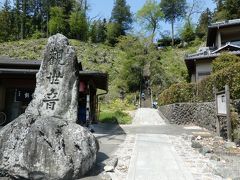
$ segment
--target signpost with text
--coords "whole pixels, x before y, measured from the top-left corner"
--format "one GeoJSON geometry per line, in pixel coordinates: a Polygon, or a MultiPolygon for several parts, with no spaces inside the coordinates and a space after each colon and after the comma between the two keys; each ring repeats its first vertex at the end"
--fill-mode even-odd
{"type": "Polygon", "coordinates": [[[231,132],[232,130],[231,125],[230,108],[230,99],[229,86],[227,85],[225,85],[225,87],[223,91],[217,91],[215,88],[215,97],[217,113],[217,118],[216,125],[217,133],[220,137],[220,122],[219,117],[221,117],[222,116],[227,118],[227,137],[231,142],[232,138],[231,132]]]}

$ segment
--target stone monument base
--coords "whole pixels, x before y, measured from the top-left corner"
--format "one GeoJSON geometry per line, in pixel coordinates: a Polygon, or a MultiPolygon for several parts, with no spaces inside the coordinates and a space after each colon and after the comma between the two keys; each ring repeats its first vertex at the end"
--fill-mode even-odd
{"type": "Polygon", "coordinates": [[[92,166],[96,159],[96,153],[98,150],[98,143],[94,136],[89,131],[83,127],[74,123],[70,123],[62,119],[51,117],[36,116],[29,114],[23,114],[6,126],[0,131],[0,174],[12,177],[18,179],[44,179],[48,180],[53,179],[65,179],[67,180],[79,178],[85,174],[92,166]]]}

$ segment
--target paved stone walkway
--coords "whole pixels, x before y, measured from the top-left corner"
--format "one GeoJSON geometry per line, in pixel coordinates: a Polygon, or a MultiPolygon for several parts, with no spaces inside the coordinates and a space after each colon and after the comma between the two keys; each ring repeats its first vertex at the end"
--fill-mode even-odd
{"type": "MultiPolygon", "coordinates": [[[[149,132],[144,134],[138,133],[136,134],[134,150],[133,151],[128,173],[127,180],[219,180],[223,178],[215,175],[214,174],[213,166],[209,160],[191,148],[190,141],[184,140],[181,136],[177,136],[171,135],[171,131],[169,134],[154,133],[149,132]]],[[[152,125],[164,126],[165,128],[169,128],[168,127],[160,115],[153,109],[138,109],[132,125],[137,125],[141,126],[152,125]]],[[[184,128],[190,130],[192,128],[184,128]]],[[[201,128],[197,129],[201,131],[201,128]]]]}
{"type": "Polygon", "coordinates": [[[158,111],[157,109],[145,108],[141,108],[137,110],[135,116],[133,120],[132,125],[141,125],[139,126],[146,125],[164,125],[166,124],[164,120],[159,116],[158,111]]]}
{"type": "Polygon", "coordinates": [[[100,143],[100,154],[98,164],[102,162],[104,159],[116,156],[118,157],[118,164],[114,171],[106,173],[101,170],[94,176],[89,176],[83,179],[90,180],[99,180],[103,179],[122,180],[202,180],[221,180],[222,178],[214,174],[214,164],[207,158],[194,149],[191,148],[191,134],[197,132],[201,132],[205,131],[201,128],[193,126],[183,126],[171,125],[165,122],[163,118],[159,114],[157,110],[148,108],[142,108],[137,110],[134,120],[132,125],[113,126],[108,124],[99,124],[95,126],[96,134],[100,143]],[[187,136],[183,136],[184,133],[187,136]]]}
{"type": "Polygon", "coordinates": [[[154,134],[137,134],[135,147],[127,179],[130,180],[192,180],[193,178],[192,174],[188,170],[184,165],[183,161],[177,153],[173,146],[171,141],[168,135],[154,134]]]}

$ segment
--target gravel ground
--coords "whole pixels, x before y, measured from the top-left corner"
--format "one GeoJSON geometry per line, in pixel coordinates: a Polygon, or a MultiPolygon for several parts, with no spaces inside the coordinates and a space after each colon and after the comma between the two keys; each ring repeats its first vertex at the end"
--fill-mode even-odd
{"type": "Polygon", "coordinates": [[[127,135],[125,141],[121,144],[117,150],[113,155],[113,157],[117,157],[118,159],[118,163],[114,171],[115,172],[110,172],[106,173],[111,177],[112,180],[125,180],[127,176],[128,170],[130,163],[130,162],[133,152],[135,141],[135,135],[127,135]]]}
{"type": "Polygon", "coordinates": [[[211,162],[214,162],[214,167],[215,173],[222,177],[222,178],[235,179],[240,179],[240,148],[236,146],[236,144],[232,142],[229,142],[224,140],[220,137],[216,136],[217,137],[211,137],[205,138],[199,137],[195,138],[195,142],[197,141],[204,148],[196,149],[196,150],[207,149],[211,152],[204,155],[213,161],[211,162]]]}
{"type": "MultiPolygon", "coordinates": [[[[181,136],[169,136],[172,142],[173,146],[178,154],[183,160],[185,165],[189,170],[192,174],[195,180],[224,180],[222,179],[230,180],[234,179],[235,180],[240,179],[240,156],[237,154],[229,154],[222,152],[217,154],[214,150],[210,153],[203,154],[199,152],[199,149],[193,148],[191,147],[192,143],[191,141],[193,136],[184,134],[181,136]]],[[[130,162],[133,151],[135,139],[135,135],[127,135],[127,136],[124,142],[120,145],[118,150],[112,155],[118,157],[118,164],[114,171],[115,172],[109,172],[107,173],[112,180],[124,180],[126,179],[130,162]]],[[[202,143],[210,143],[209,141],[213,140],[213,138],[203,138],[200,140],[202,143]]]]}
{"type": "Polygon", "coordinates": [[[175,148],[178,154],[183,160],[185,164],[189,169],[189,170],[192,174],[195,180],[222,180],[222,177],[216,175],[215,170],[216,166],[215,162],[211,161],[208,157],[203,155],[197,150],[191,147],[191,136],[188,136],[185,135],[181,136],[171,136],[174,148],[175,148]]]}

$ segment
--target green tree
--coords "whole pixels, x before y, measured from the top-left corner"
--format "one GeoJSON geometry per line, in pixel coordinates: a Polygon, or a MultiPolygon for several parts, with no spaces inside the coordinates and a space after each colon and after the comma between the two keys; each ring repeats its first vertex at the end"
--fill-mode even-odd
{"type": "Polygon", "coordinates": [[[4,4],[4,6],[2,10],[0,12],[0,22],[1,26],[0,27],[0,41],[5,41],[9,40],[11,35],[12,35],[13,30],[12,24],[13,26],[12,19],[12,14],[10,10],[11,10],[10,3],[8,0],[6,0],[4,4]]]}
{"type": "Polygon", "coordinates": [[[203,5],[201,4],[204,2],[196,0],[192,0],[192,2],[187,4],[186,17],[186,21],[189,23],[191,23],[192,19],[192,17],[194,14],[198,14],[202,13],[202,9],[203,5]]]}
{"type": "Polygon", "coordinates": [[[107,28],[107,23],[106,19],[101,20],[103,21],[99,21],[97,28],[97,42],[105,42],[106,40],[106,38],[107,34],[106,36],[107,28]]]}
{"type": "Polygon", "coordinates": [[[155,32],[159,27],[159,23],[163,18],[163,13],[162,13],[160,5],[157,1],[153,0],[147,0],[144,5],[137,13],[137,19],[141,22],[139,23],[144,24],[146,29],[151,31],[152,43],[154,39],[155,32]]]}
{"type": "Polygon", "coordinates": [[[235,19],[240,18],[240,10],[239,8],[240,4],[240,0],[225,0],[224,2],[225,8],[227,12],[226,13],[227,19],[235,19]]]}
{"type": "Polygon", "coordinates": [[[175,21],[180,19],[184,17],[186,13],[186,0],[161,0],[160,6],[161,6],[164,16],[166,21],[171,23],[172,35],[172,46],[174,46],[174,25],[175,21]]]}
{"type": "Polygon", "coordinates": [[[227,19],[227,10],[226,10],[224,2],[226,0],[214,0],[215,4],[216,2],[217,9],[216,7],[215,11],[213,15],[213,21],[219,21],[227,19]]]}
{"type": "Polygon", "coordinates": [[[72,12],[70,16],[69,23],[72,36],[76,38],[77,39],[84,41],[88,40],[87,39],[88,31],[88,25],[86,17],[83,12],[79,11],[74,11],[76,12],[72,12]]]}
{"type": "Polygon", "coordinates": [[[89,39],[90,37],[91,42],[96,43],[97,41],[97,21],[93,21],[90,26],[89,35],[89,39]]]}
{"type": "Polygon", "coordinates": [[[118,41],[118,37],[121,36],[121,27],[118,23],[114,23],[110,22],[109,24],[108,22],[107,29],[106,38],[107,42],[109,45],[114,46],[118,41]]]}
{"type": "Polygon", "coordinates": [[[145,63],[146,53],[145,49],[143,45],[138,39],[138,38],[131,36],[121,36],[117,45],[124,53],[125,51],[125,56],[123,56],[119,77],[121,81],[120,82],[119,88],[125,88],[124,91],[129,92],[135,92],[139,90],[140,88],[140,84],[142,80],[143,71],[145,63]],[[126,86],[122,86],[123,83],[126,86]]]}
{"type": "Polygon", "coordinates": [[[207,35],[208,26],[212,21],[212,14],[210,10],[210,9],[207,8],[205,11],[204,10],[200,16],[198,24],[196,28],[196,35],[200,38],[202,38],[207,35]]]}
{"type": "Polygon", "coordinates": [[[106,40],[107,32],[107,28],[106,19],[103,19],[103,21],[101,20],[93,21],[93,22],[90,27],[90,31],[89,33],[91,41],[95,43],[105,42],[106,40]]]}
{"type": "Polygon", "coordinates": [[[191,22],[186,21],[186,22],[181,32],[181,37],[183,41],[188,43],[194,40],[195,38],[194,26],[191,24],[191,22]]]}
{"type": "Polygon", "coordinates": [[[50,15],[51,17],[49,23],[49,32],[52,34],[58,33],[62,33],[65,34],[66,28],[66,23],[64,13],[62,8],[58,7],[52,7],[50,11],[50,15]]]}
{"type": "Polygon", "coordinates": [[[111,18],[111,22],[118,24],[119,33],[116,33],[120,35],[125,35],[127,30],[129,30],[131,28],[131,24],[133,20],[132,17],[132,15],[130,11],[130,6],[126,4],[126,0],[115,0],[113,10],[112,8],[111,18]]]}

